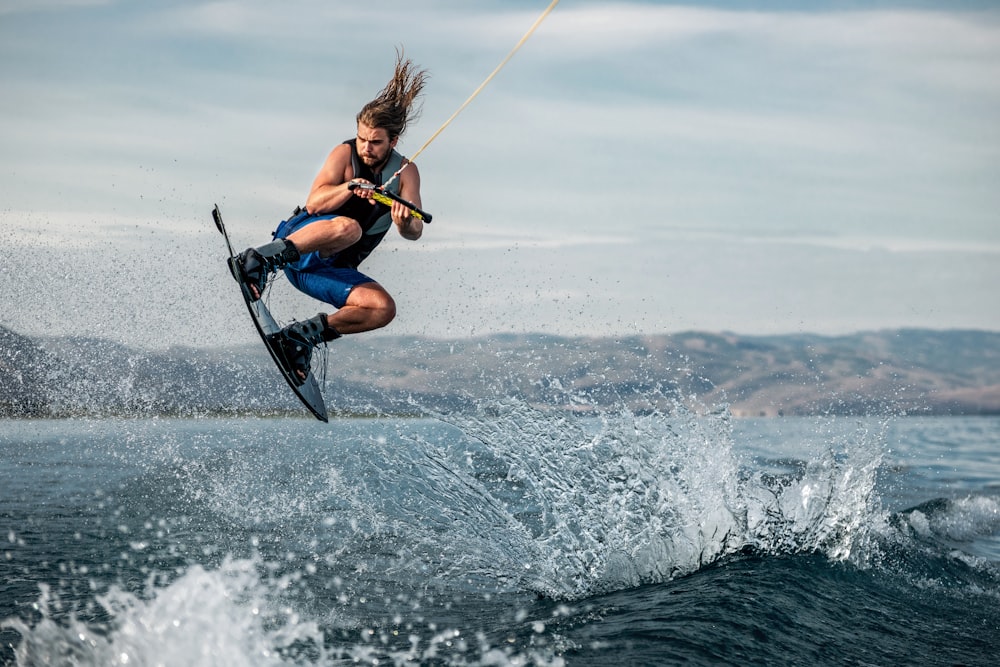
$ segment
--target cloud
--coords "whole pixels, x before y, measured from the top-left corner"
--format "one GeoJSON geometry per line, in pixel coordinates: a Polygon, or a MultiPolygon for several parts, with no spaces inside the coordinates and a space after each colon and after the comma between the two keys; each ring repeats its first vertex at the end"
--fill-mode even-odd
{"type": "Polygon", "coordinates": [[[286,3],[282,6],[251,0],[240,1],[230,0],[219,0],[208,2],[192,2],[174,5],[142,15],[135,23],[135,27],[157,35],[176,33],[205,35],[213,37],[237,37],[245,39],[264,39],[270,42],[295,39],[297,35],[310,32],[320,25],[336,25],[337,19],[352,9],[338,6],[334,3],[314,2],[286,3]]]}
{"type": "MultiPolygon", "coordinates": [[[[420,244],[389,241],[368,261],[414,316],[402,315],[394,330],[430,330],[422,314],[439,313],[454,331],[466,326],[585,331],[639,322],[647,331],[721,325],[734,331],[826,326],[906,321],[906,298],[927,308],[913,323],[997,322],[982,306],[961,312],[996,274],[1000,165],[1000,12],[930,10],[747,11],[636,3],[563,2],[505,69],[419,159],[426,207],[437,217],[420,244]],[[762,322],[776,302],[805,304],[762,322]],[[920,276],[921,262],[944,279],[940,289],[920,276]],[[844,276],[843,262],[857,262],[864,280],[844,276]],[[531,294],[531,305],[522,315],[512,294],[531,294]],[[833,285],[853,295],[839,302],[824,295],[833,285]],[[863,288],[883,283],[896,301],[863,288]],[[410,285],[414,271],[431,282],[410,285]],[[965,302],[948,295],[968,289],[965,302]]],[[[40,285],[20,323],[55,330],[61,323],[44,304],[64,298],[61,279],[75,270],[60,259],[55,277],[46,275],[46,252],[70,258],[79,247],[82,265],[101,273],[101,288],[87,292],[87,327],[143,309],[145,295],[158,289],[142,271],[104,272],[119,251],[168,272],[183,258],[187,282],[221,294],[220,242],[207,213],[220,202],[237,245],[260,243],[305,193],[328,149],[349,135],[356,107],[385,83],[396,45],[432,71],[423,115],[400,144],[410,154],[458,107],[526,31],[543,7],[537,3],[386,2],[372,8],[309,0],[287,3],[247,2],[41,3],[3,5],[10,19],[0,23],[0,67],[5,87],[0,106],[0,184],[6,196],[0,218],[8,245],[26,249],[7,266],[6,296],[21,307],[20,292],[40,285]],[[114,289],[122,305],[102,315],[102,297],[114,289]]],[[[203,307],[172,294],[174,312],[196,322],[203,307]]],[[[141,338],[143,318],[135,318],[128,335],[141,338]]]]}
{"type": "MultiPolygon", "coordinates": [[[[761,11],[748,2],[744,10],[716,9],[676,5],[644,4],[623,2],[561,7],[544,26],[544,40],[540,40],[539,48],[573,57],[577,54],[627,53],[678,41],[708,38],[751,39],[773,44],[790,44],[806,50],[821,51],[831,48],[865,51],[859,57],[878,52],[891,51],[931,57],[955,52],[974,53],[984,58],[997,55],[1000,15],[996,11],[962,12],[904,9],[817,11],[805,3],[800,11],[761,11]]],[[[492,35],[509,28],[509,20],[486,28],[492,35]]]]}
{"type": "Polygon", "coordinates": [[[4,4],[0,4],[0,15],[7,15],[33,13],[53,12],[103,6],[113,4],[116,0],[4,0],[4,4]]]}

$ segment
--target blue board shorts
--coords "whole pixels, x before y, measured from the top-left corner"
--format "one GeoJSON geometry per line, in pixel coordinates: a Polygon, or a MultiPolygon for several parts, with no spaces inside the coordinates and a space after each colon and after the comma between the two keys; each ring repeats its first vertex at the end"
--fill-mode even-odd
{"type": "MultiPolygon", "coordinates": [[[[336,255],[321,257],[319,253],[314,251],[301,256],[299,260],[287,266],[283,271],[291,284],[304,293],[316,299],[333,305],[339,309],[344,306],[350,293],[357,285],[376,282],[356,269],[334,266],[336,255]]],[[[313,216],[303,211],[279,224],[273,235],[275,239],[284,238],[298,230],[314,222],[336,218],[338,215],[325,215],[313,216]]]]}

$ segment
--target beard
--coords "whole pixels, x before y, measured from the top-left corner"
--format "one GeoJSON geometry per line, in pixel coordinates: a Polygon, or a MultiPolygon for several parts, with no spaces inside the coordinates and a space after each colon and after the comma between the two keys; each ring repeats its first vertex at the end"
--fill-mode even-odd
{"type": "Polygon", "coordinates": [[[359,154],[361,161],[367,166],[373,169],[382,165],[386,160],[391,149],[386,149],[386,151],[381,154],[370,155],[364,154],[359,154]]]}

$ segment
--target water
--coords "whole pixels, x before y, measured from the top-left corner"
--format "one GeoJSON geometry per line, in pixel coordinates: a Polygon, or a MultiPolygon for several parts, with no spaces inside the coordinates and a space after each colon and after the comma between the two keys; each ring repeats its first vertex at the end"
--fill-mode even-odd
{"type": "Polygon", "coordinates": [[[793,419],[731,420],[725,412],[587,416],[539,412],[510,399],[468,415],[431,415],[418,419],[336,420],[328,425],[301,419],[6,421],[0,425],[0,663],[23,665],[438,665],[999,664],[1000,638],[1000,418],[793,419]]]}

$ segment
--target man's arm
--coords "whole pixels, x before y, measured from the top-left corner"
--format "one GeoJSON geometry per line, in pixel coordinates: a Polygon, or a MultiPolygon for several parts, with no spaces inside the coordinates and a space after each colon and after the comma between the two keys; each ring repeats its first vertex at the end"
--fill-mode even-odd
{"type": "Polygon", "coordinates": [[[347,187],[347,173],[351,164],[351,150],[348,144],[339,144],[330,153],[313,183],[306,202],[306,209],[312,215],[319,215],[331,212],[340,207],[354,195],[347,187]]]}
{"type": "MultiPolygon", "coordinates": [[[[409,240],[417,240],[422,236],[424,222],[414,216],[409,208],[402,204],[394,202],[391,210],[392,218],[402,236],[409,240]]],[[[415,163],[409,163],[399,174],[400,182],[399,196],[408,201],[418,208],[423,208],[420,196],[420,175],[415,163]]]]}

